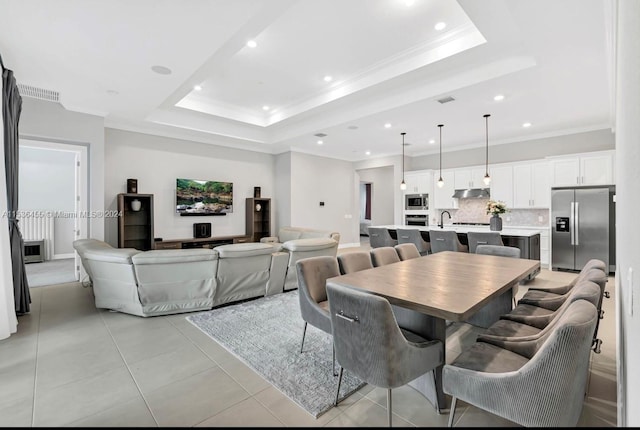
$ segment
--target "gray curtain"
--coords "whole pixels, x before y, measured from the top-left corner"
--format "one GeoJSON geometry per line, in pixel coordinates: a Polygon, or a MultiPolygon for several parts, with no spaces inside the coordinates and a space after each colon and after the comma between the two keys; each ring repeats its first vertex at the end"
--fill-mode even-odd
{"type": "Polygon", "coordinates": [[[18,209],[18,184],[19,150],[18,126],[22,105],[22,100],[18,90],[15,78],[12,71],[4,68],[0,61],[0,66],[2,70],[3,87],[2,108],[4,131],[5,168],[7,189],[7,204],[13,275],[15,305],[16,315],[29,313],[31,300],[24,264],[23,240],[16,217],[18,209]]]}

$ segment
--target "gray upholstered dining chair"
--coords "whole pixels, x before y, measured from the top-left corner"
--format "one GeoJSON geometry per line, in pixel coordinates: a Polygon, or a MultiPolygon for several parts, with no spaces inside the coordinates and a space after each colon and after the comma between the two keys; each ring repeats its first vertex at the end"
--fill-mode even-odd
{"type": "Polygon", "coordinates": [[[500,233],[495,231],[483,232],[473,232],[471,231],[467,233],[468,246],[470,253],[475,253],[477,245],[504,245],[502,238],[500,233]]]}
{"type": "MultiPolygon", "coordinates": [[[[479,244],[479,242],[476,242],[475,249],[475,253],[480,254],[488,255],[501,256],[515,258],[520,258],[521,254],[520,248],[501,245],[485,244],[479,244]]],[[[512,289],[512,296],[513,306],[516,307],[516,298],[518,291],[518,285],[515,285],[512,289]]],[[[471,250],[471,241],[469,244],[471,250]]]]}
{"type": "Polygon", "coordinates": [[[417,248],[419,253],[423,256],[428,254],[431,249],[431,245],[429,241],[425,241],[420,230],[416,229],[403,229],[399,228],[396,230],[397,236],[398,244],[413,243],[417,248]]]}
{"type": "Polygon", "coordinates": [[[341,274],[347,274],[367,269],[370,269],[374,267],[372,261],[370,252],[366,251],[357,251],[353,252],[348,252],[337,256],[339,268],[341,274]]]}
{"type": "Polygon", "coordinates": [[[443,371],[443,391],[453,397],[450,409],[449,426],[453,424],[457,399],[523,426],[532,427],[573,427],[577,425],[583,406],[589,366],[591,338],[598,318],[596,306],[585,300],[577,300],[571,304],[554,327],[539,338],[510,343],[508,350],[483,341],[478,341],[459,355],[451,364],[445,364],[443,371]]]}
{"type": "Polygon", "coordinates": [[[396,263],[401,261],[395,248],[390,246],[386,247],[383,247],[371,249],[370,252],[373,265],[376,267],[382,266],[388,264],[396,263]]]}
{"type": "Polygon", "coordinates": [[[468,252],[468,246],[462,244],[459,240],[456,232],[451,230],[441,230],[431,229],[429,232],[431,248],[431,253],[435,253],[445,251],[468,252]]]}
{"type": "Polygon", "coordinates": [[[398,244],[398,240],[393,238],[387,228],[375,227],[369,227],[369,239],[371,248],[386,247],[390,246],[392,247],[398,244]]]}
{"type": "Polygon", "coordinates": [[[392,424],[392,389],[405,385],[422,375],[432,371],[444,361],[444,350],[442,342],[437,340],[428,340],[410,331],[400,328],[397,323],[388,300],[379,296],[328,282],[327,287],[336,356],[340,369],[335,403],[337,407],[342,377],[345,369],[365,382],[374,386],[387,389],[387,401],[388,421],[390,428],[392,424]]]}
{"type": "MultiPolygon", "coordinates": [[[[316,256],[298,260],[296,263],[297,279],[298,283],[300,311],[304,323],[300,353],[302,353],[308,323],[329,334],[332,334],[331,323],[331,318],[329,314],[329,307],[326,290],[326,279],[341,275],[336,257],[326,256],[316,256]]],[[[332,371],[335,377],[337,375],[335,368],[335,351],[334,349],[332,371]]]]}
{"type": "Polygon", "coordinates": [[[414,243],[403,243],[397,245],[394,247],[401,261],[402,261],[414,258],[419,258],[421,255],[414,243]]]}

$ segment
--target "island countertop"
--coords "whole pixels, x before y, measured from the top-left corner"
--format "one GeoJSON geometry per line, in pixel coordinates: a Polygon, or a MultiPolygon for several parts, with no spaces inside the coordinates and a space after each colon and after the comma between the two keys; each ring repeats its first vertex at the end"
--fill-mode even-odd
{"type": "MultiPolygon", "coordinates": [[[[402,225],[383,225],[371,226],[369,227],[385,228],[389,230],[406,229],[417,229],[421,231],[426,231],[435,230],[439,231],[446,230],[453,231],[464,234],[470,232],[491,232],[489,226],[465,225],[444,224],[444,229],[436,226],[424,226],[402,225]]],[[[540,234],[543,229],[515,228],[504,227],[499,233],[503,236],[514,236],[529,237],[540,234]]]]}

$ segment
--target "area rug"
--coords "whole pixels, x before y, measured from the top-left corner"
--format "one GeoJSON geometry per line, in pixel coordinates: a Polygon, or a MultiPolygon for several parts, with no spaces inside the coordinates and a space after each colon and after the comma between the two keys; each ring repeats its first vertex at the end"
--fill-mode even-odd
{"type": "MultiPolygon", "coordinates": [[[[332,339],[330,335],[308,324],[303,353],[299,353],[304,323],[300,314],[298,292],[294,291],[275,295],[188,316],[186,319],[224,347],[250,367],[284,394],[316,418],[331,409],[335,400],[338,378],[333,376],[332,367],[332,339]]],[[[344,371],[340,394],[341,399],[350,395],[366,384],[344,371]]]]}

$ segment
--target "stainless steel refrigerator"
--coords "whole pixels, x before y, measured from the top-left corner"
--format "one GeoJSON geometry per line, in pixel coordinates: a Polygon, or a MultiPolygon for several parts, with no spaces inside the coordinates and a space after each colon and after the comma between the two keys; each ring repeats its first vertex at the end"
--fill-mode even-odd
{"type": "Polygon", "coordinates": [[[593,258],[602,260],[611,271],[615,263],[615,189],[612,185],[607,187],[552,188],[551,194],[552,246],[552,270],[581,270],[588,261],[593,258]]]}

